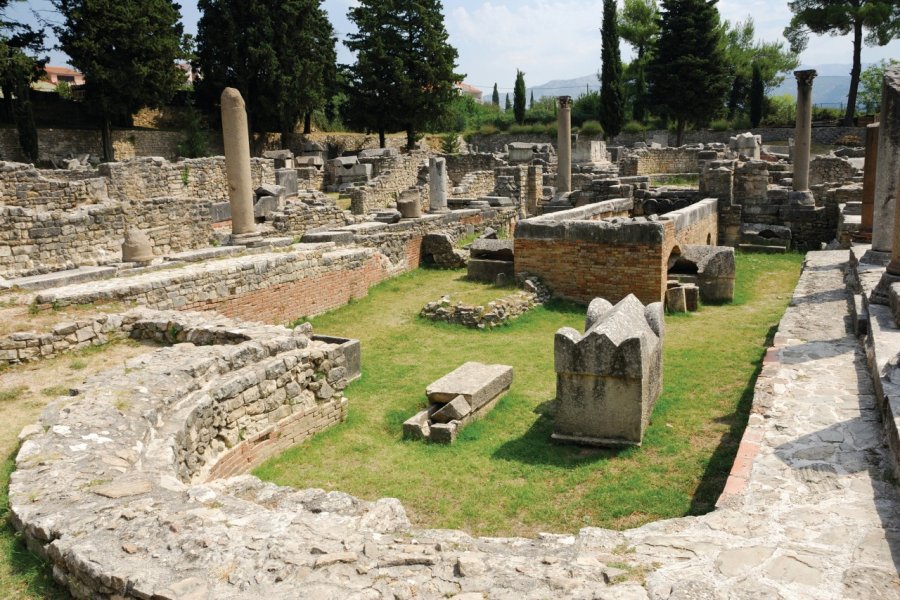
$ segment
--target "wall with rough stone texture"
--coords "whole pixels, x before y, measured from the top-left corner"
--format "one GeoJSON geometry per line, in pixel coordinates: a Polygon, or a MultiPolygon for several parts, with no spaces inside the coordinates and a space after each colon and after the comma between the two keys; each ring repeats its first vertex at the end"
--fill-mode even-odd
{"type": "Polygon", "coordinates": [[[393,157],[377,158],[380,174],[362,187],[351,189],[348,193],[351,199],[351,211],[355,214],[364,214],[387,206],[396,201],[399,193],[415,186],[418,180],[419,169],[428,156],[424,153],[419,151],[408,154],[403,154],[393,157]]]}
{"type": "Polygon", "coordinates": [[[681,148],[651,148],[638,150],[634,155],[624,157],[619,163],[620,175],[625,176],[632,176],[652,174],[698,173],[700,169],[699,162],[699,149],[681,148]]]}
{"type": "Polygon", "coordinates": [[[809,172],[809,185],[811,186],[822,183],[826,183],[841,182],[849,180],[858,175],[861,175],[861,170],[853,166],[849,160],[835,156],[816,156],[810,161],[809,172]]]}
{"type": "Polygon", "coordinates": [[[449,155],[442,155],[446,160],[446,164],[448,176],[453,186],[458,186],[468,173],[479,171],[492,171],[499,167],[508,166],[508,163],[499,155],[491,153],[475,153],[471,154],[449,155]]]}
{"type": "Polygon", "coordinates": [[[517,227],[515,241],[515,273],[537,275],[551,290],[554,296],[588,304],[594,297],[602,297],[615,304],[631,292],[645,304],[663,300],[667,278],[667,260],[675,245],[716,243],[718,218],[715,199],[708,199],[683,209],[669,213],[658,220],[624,219],[587,220],[600,214],[618,212],[610,209],[622,200],[613,200],[523,221],[517,227]]]}
{"type": "Polygon", "coordinates": [[[70,210],[78,206],[98,203],[107,200],[108,196],[106,180],[99,176],[97,172],[92,170],[62,171],[51,171],[39,170],[27,164],[19,163],[1,162],[0,167],[0,205],[13,206],[45,211],[58,210],[70,210]]]}

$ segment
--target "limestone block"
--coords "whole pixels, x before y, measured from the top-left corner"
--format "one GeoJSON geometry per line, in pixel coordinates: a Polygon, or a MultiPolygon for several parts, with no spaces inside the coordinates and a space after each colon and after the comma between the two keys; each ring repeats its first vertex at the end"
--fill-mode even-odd
{"type": "Polygon", "coordinates": [[[454,421],[447,423],[436,423],[431,426],[431,433],[430,440],[435,443],[448,444],[455,442],[458,434],[459,427],[458,422],[454,421]]]}
{"type": "Polygon", "coordinates": [[[664,330],[661,302],[645,306],[633,295],[629,295],[614,306],[601,313],[605,305],[598,303],[594,306],[594,314],[588,320],[592,327],[582,335],[572,328],[561,328],[555,335],[555,370],[557,374],[557,407],[553,440],[605,446],[639,445],[662,386],[662,342],[664,330]]]}
{"type": "Polygon", "coordinates": [[[432,421],[438,423],[448,423],[455,420],[459,421],[471,413],[471,407],[463,396],[458,396],[448,403],[440,406],[431,416],[432,421]]]}
{"type": "Polygon", "coordinates": [[[499,276],[505,277],[507,281],[511,281],[515,278],[514,263],[510,261],[480,259],[470,258],[467,267],[467,277],[471,280],[492,283],[497,282],[499,276]]]}
{"type": "Polygon", "coordinates": [[[146,233],[138,229],[130,228],[126,232],[125,239],[122,245],[122,258],[123,262],[134,262],[141,263],[153,261],[152,243],[146,233]]]}
{"type": "Polygon", "coordinates": [[[484,239],[480,238],[474,241],[470,247],[470,254],[472,258],[484,259],[502,261],[514,261],[513,251],[514,247],[513,240],[484,239]]]}
{"type": "Polygon", "coordinates": [[[700,289],[697,285],[691,284],[682,286],[685,296],[685,304],[686,308],[690,313],[699,310],[700,300],[700,289]]]}
{"type": "Polygon", "coordinates": [[[736,266],[733,248],[725,246],[686,245],[682,247],[682,253],[678,260],[679,263],[687,263],[692,265],[696,268],[697,280],[700,290],[700,301],[711,303],[729,302],[733,301],[736,266]]]}
{"type": "Polygon", "coordinates": [[[508,389],[512,382],[513,376],[513,367],[505,365],[491,365],[475,362],[466,362],[455,370],[429,385],[426,389],[426,394],[430,401],[437,403],[447,403],[461,396],[469,403],[473,410],[477,410],[508,389]]]}
{"type": "Polygon", "coordinates": [[[685,292],[684,288],[681,286],[676,286],[666,290],[665,297],[666,310],[671,313],[678,313],[687,312],[687,308],[685,292]]]}
{"type": "Polygon", "coordinates": [[[283,169],[278,169],[275,173],[276,184],[283,188],[285,197],[294,197],[298,195],[299,188],[298,183],[298,175],[296,169],[290,168],[285,168],[283,169]]]}
{"type": "Polygon", "coordinates": [[[431,431],[428,410],[418,413],[403,423],[403,435],[404,439],[419,440],[428,440],[431,434],[431,431]]]}

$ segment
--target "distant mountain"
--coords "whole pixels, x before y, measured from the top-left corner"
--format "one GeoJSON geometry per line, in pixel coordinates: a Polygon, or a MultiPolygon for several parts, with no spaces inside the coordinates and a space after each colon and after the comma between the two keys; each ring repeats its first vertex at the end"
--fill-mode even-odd
{"type": "MultiPolygon", "coordinates": [[[[810,66],[804,65],[799,69],[816,69],[818,74],[813,87],[813,101],[815,105],[830,107],[837,107],[845,105],[849,89],[851,64],[823,64],[810,66]]],[[[589,90],[594,91],[599,90],[599,83],[596,73],[572,79],[562,80],[554,80],[528,89],[529,96],[532,91],[536,100],[546,96],[554,97],[565,95],[577,97],[589,90]]],[[[792,74],[787,74],[783,83],[772,90],[769,95],[779,95],[788,94],[796,97],[796,83],[792,74]]],[[[869,65],[864,63],[863,70],[869,65]]]]}

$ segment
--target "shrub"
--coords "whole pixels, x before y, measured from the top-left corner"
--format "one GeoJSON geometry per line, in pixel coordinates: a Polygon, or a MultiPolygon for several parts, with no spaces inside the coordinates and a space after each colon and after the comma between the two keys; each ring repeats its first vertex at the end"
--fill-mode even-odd
{"type": "Polygon", "coordinates": [[[492,124],[484,124],[478,129],[477,133],[484,136],[489,136],[498,134],[500,131],[498,127],[492,124]]]}
{"type": "Polygon", "coordinates": [[[738,114],[731,123],[732,129],[739,130],[748,130],[752,128],[752,124],[750,119],[748,115],[742,114],[738,114]]]}
{"type": "Polygon", "coordinates": [[[599,121],[593,120],[588,120],[583,123],[579,129],[579,133],[585,135],[590,136],[594,136],[603,134],[603,130],[602,126],[599,121]]]}
{"type": "Polygon", "coordinates": [[[202,116],[198,110],[190,105],[186,113],[186,120],[184,132],[186,137],[177,144],[176,150],[181,157],[188,158],[197,158],[209,155],[208,146],[208,133],[204,125],[202,116]]]}
{"type": "Polygon", "coordinates": [[[459,137],[457,133],[448,133],[442,137],[441,144],[442,154],[454,155],[458,154],[460,150],[459,137]]]}
{"type": "Polygon", "coordinates": [[[731,128],[731,124],[725,119],[715,119],[710,124],[710,130],[718,132],[726,131],[731,128]]]}
{"type": "Polygon", "coordinates": [[[638,121],[633,120],[628,122],[624,125],[622,129],[623,133],[633,134],[637,134],[646,131],[646,127],[638,121]]]}
{"type": "Polygon", "coordinates": [[[836,140],[836,145],[852,147],[858,147],[863,145],[863,143],[859,136],[852,134],[845,134],[836,140]]]}

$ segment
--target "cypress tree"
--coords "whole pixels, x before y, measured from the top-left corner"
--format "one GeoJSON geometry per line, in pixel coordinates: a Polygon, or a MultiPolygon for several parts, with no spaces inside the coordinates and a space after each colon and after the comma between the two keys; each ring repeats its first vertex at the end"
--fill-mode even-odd
{"type": "Polygon", "coordinates": [[[648,68],[651,97],[656,104],[664,109],[669,117],[675,119],[677,128],[677,145],[681,145],[686,123],[706,123],[723,109],[723,101],[729,85],[722,49],[719,15],[715,6],[716,0],[662,0],[661,29],[655,54],[648,68]]]}
{"type": "Polygon", "coordinates": [[[275,3],[258,0],[199,0],[198,5],[202,13],[198,28],[196,64],[204,75],[195,86],[201,103],[208,108],[215,106],[223,88],[227,86],[238,88],[245,99],[251,129],[255,131],[281,131],[282,145],[286,146],[297,122],[304,116],[325,105],[328,92],[336,76],[336,57],[334,31],[319,0],[285,0],[275,3]],[[254,18],[248,21],[246,17],[252,14],[254,18]]]}
{"type": "Polygon", "coordinates": [[[530,96],[529,109],[533,109],[534,107],[534,98],[533,89],[530,93],[530,96]]]}
{"type": "Polygon", "coordinates": [[[143,107],[156,107],[165,104],[185,82],[185,73],[176,66],[176,61],[185,57],[178,6],[170,0],[130,0],[126,2],[110,2],[106,0],[53,0],[53,4],[62,17],[62,23],[54,27],[62,49],[70,58],[72,65],[84,74],[86,105],[96,112],[101,122],[105,160],[114,160],[110,129],[112,120],[127,121],[134,112],[143,107]]]}
{"type": "Polygon", "coordinates": [[[358,107],[353,111],[357,122],[377,129],[382,140],[385,129],[398,127],[406,131],[408,148],[414,148],[416,133],[429,121],[434,121],[446,114],[457,95],[454,85],[464,77],[454,72],[458,53],[449,43],[440,0],[423,0],[413,3],[396,0],[361,0],[358,6],[350,9],[348,16],[357,26],[357,32],[349,35],[346,44],[357,56],[357,63],[350,67],[350,102],[358,107]],[[375,111],[360,110],[361,105],[375,111]]]}
{"type": "Polygon", "coordinates": [[[754,128],[758,127],[762,119],[763,107],[765,96],[765,88],[761,72],[760,66],[754,62],[752,68],[752,76],[750,90],[750,116],[751,126],[754,128]]]}
{"type": "Polygon", "coordinates": [[[509,94],[507,93],[505,97],[505,106],[504,110],[509,112],[512,108],[512,104],[510,100],[509,94]]]}
{"type": "Polygon", "coordinates": [[[619,46],[619,38],[617,26],[616,0],[604,0],[603,8],[602,41],[602,56],[600,106],[599,119],[604,131],[604,139],[615,138],[620,132],[625,121],[624,96],[622,77],[622,67],[619,46]]]}
{"type": "Polygon", "coordinates": [[[498,89],[496,81],[493,88],[492,99],[492,104],[495,106],[499,107],[500,101],[500,99],[498,89]]]}
{"type": "Polygon", "coordinates": [[[515,121],[520,125],[524,123],[526,100],[526,88],[524,80],[524,73],[518,69],[514,88],[513,109],[515,121]]]}

